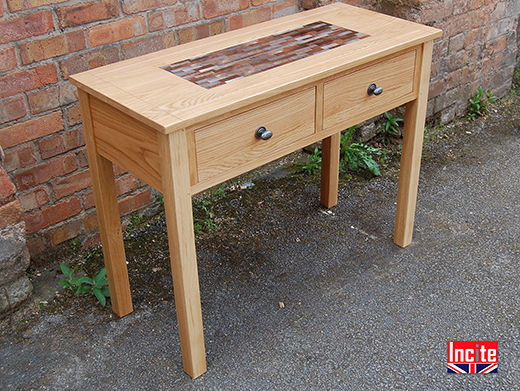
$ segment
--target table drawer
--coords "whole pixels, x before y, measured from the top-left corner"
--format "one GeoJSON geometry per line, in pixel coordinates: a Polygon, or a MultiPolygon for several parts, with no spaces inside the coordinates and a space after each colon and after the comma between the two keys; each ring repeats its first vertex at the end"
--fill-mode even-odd
{"type": "Polygon", "coordinates": [[[400,55],[327,82],[324,86],[324,129],[339,125],[347,120],[360,119],[366,113],[370,113],[370,117],[377,115],[391,107],[395,107],[396,101],[413,92],[414,86],[416,55],[416,50],[411,50],[400,55]],[[383,91],[380,95],[368,94],[368,88],[373,82],[378,87],[382,87],[383,91]]]}
{"type": "Polygon", "coordinates": [[[310,88],[290,96],[250,110],[232,117],[196,130],[195,137],[198,179],[202,182],[222,173],[254,160],[258,159],[260,165],[262,157],[283,147],[315,133],[315,88],[310,88]],[[269,140],[258,139],[255,135],[258,128],[263,126],[274,134],[269,140]]]}

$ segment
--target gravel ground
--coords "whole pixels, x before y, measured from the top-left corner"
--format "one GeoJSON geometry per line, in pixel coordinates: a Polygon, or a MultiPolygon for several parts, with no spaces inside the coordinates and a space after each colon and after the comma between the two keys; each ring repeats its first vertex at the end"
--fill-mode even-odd
{"type": "MultiPolygon", "coordinates": [[[[194,381],[183,372],[170,280],[157,271],[168,267],[164,262],[144,274],[152,276],[140,289],[161,284],[168,294],[138,295],[134,312],[120,320],[91,300],[30,316],[25,320],[16,317],[11,329],[4,324],[0,345],[0,390],[373,390],[520,390],[520,234],[520,161],[520,99],[516,97],[502,103],[485,118],[451,127],[425,146],[413,243],[404,250],[392,243],[397,183],[390,170],[377,179],[344,181],[340,185],[338,205],[329,213],[319,205],[319,181],[287,177],[267,180],[227,198],[215,207],[222,227],[198,238],[197,244],[208,372],[194,381]],[[499,344],[498,374],[446,374],[448,340],[497,340],[499,344]]],[[[164,254],[164,230],[159,219],[143,236],[164,254]]],[[[165,262],[166,257],[149,251],[129,255],[129,261],[152,268],[155,256],[165,262]]]]}

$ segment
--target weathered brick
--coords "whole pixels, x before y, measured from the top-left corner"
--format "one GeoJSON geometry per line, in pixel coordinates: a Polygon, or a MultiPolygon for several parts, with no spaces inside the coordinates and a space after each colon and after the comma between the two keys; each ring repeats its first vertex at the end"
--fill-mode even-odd
{"type": "Polygon", "coordinates": [[[461,85],[462,77],[462,69],[459,69],[455,71],[447,75],[447,89],[451,89],[461,85]]]}
{"type": "Polygon", "coordinates": [[[8,71],[14,69],[17,65],[17,61],[15,51],[13,47],[8,47],[8,48],[0,50],[0,73],[8,71]]]}
{"type": "Polygon", "coordinates": [[[4,7],[3,2],[0,2],[0,17],[3,17],[4,11],[4,7]]]}
{"type": "Polygon", "coordinates": [[[235,30],[240,28],[245,27],[265,21],[270,20],[271,18],[271,10],[268,6],[263,8],[257,9],[235,15],[228,18],[228,25],[230,30],[235,30]]]}
{"type": "Polygon", "coordinates": [[[84,249],[89,248],[98,244],[101,242],[100,234],[99,231],[95,231],[84,239],[81,245],[81,248],[84,249]]]}
{"type": "Polygon", "coordinates": [[[4,204],[6,200],[11,200],[14,196],[16,192],[16,188],[10,179],[7,173],[4,168],[0,167],[0,205],[4,204]]]}
{"type": "Polygon", "coordinates": [[[139,193],[125,198],[118,203],[120,214],[124,215],[137,210],[149,204],[150,203],[151,189],[146,190],[139,193]]]}
{"type": "Polygon", "coordinates": [[[169,32],[147,37],[131,42],[123,44],[121,47],[124,59],[132,58],[153,52],[172,46],[167,44],[170,40],[175,41],[175,32],[169,32]]]}
{"type": "Polygon", "coordinates": [[[433,98],[443,93],[445,88],[444,79],[440,79],[430,83],[429,90],[429,99],[433,98]]]}
{"type": "Polygon", "coordinates": [[[12,148],[5,153],[5,157],[4,166],[8,171],[13,171],[17,169],[26,167],[33,164],[37,162],[36,158],[33,145],[29,144],[16,149],[12,148]]]}
{"type": "Polygon", "coordinates": [[[89,213],[84,219],[83,223],[86,231],[90,231],[98,228],[98,223],[96,211],[92,213],[89,213]]]}
{"type": "Polygon", "coordinates": [[[81,190],[83,190],[92,186],[89,170],[85,170],[70,175],[66,177],[57,180],[52,183],[52,187],[55,199],[60,199],[67,196],[71,195],[81,190]]]}
{"type": "Polygon", "coordinates": [[[467,14],[456,15],[448,17],[446,20],[443,31],[444,36],[452,37],[465,31],[471,25],[472,17],[471,13],[465,13],[467,14]]]}
{"type": "Polygon", "coordinates": [[[40,188],[24,193],[19,194],[18,197],[21,203],[23,211],[26,212],[39,208],[49,203],[50,199],[46,189],[44,188],[40,188]]]}
{"type": "Polygon", "coordinates": [[[9,148],[53,133],[58,131],[63,130],[64,126],[61,111],[58,111],[45,115],[23,122],[0,129],[0,144],[4,148],[9,148]]]}
{"type": "Polygon", "coordinates": [[[59,62],[60,71],[63,78],[68,79],[70,75],[85,71],[116,62],[120,60],[118,47],[111,47],[105,49],[97,50],[83,54],[78,55],[59,62]]]}
{"type": "Polygon", "coordinates": [[[247,9],[249,6],[249,0],[230,0],[226,1],[210,0],[202,0],[203,14],[206,19],[210,19],[219,16],[225,15],[234,12],[247,9]]]}
{"type": "Polygon", "coordinates": [[[473,45],[478,42],[480,34],[480,29],[474,29],[466,32],[465,39],[465,47],[467,48],[473,45]]]}
{"type": "Polygon", "coordinates": [[[20,45],[20,52],[22,64],[27,64],[63,55],[72,52],[78,51],[86,48],[86,44],[84,34],[82,30],[78,30],[67,34],[61,34],[57,36],[46,38],[39,40],[33,41],[20,45]]]}
{"type": "Polygon", "coordinates": [[[471,0],[470,7],[471,10],[475,10],[479,9],[483,7],[485,2],[483,1],[485,0],[471,0]]]}
{"type": "MultiPolygon", "coordinates": [[[[127,175],[117,179],[115,182],[116,188],[116,193],[118,197],[133,191],[137,189],[137,184],[134,175],[127,175]]],[[[92,191],[89,191],[82,195],[83,206],[85,210],[92,208],[95,206],[94,196],[92,191]]]]}
{"type": "Polygon", "coordinates": [[[474,28],[478,28],[486,25],[490,22],[491,18],[491,13],[494,8],[492,5],[490,6],[486,6],[479,9],[475,11],[470,12],[469,15],[470,14],[472,18],[472,22],[471,27],[474,28]]]}
{"type": "Polygon", "coordinates": [[[298,1],[296,0],[285,0],[284,2],[278,3],[273,4],[273,18],[277,18],[293,14],[298,12],[298,1]]]}
{"type": "Polygon", "coordinates": [[[7,0],[8,7],[11,12],[15,12],[29,9],[36,8],[46,5],[56,4],[64,2],[69,0],[7,0]]]}
{"type": "Polygon", "coordinates": [[[81,123],[81,109],[79,105],[77,105],[67,108],[67,114],[68,124],[69,126],[73,126],[78,124],[81,123]]]}
{"type": "Polygon", "coordinates": [[[465,42],[466,38],[464,33],[462,33],[457,35],[450,38],[449,43],[449,48],[448,53],[451,54],[455,53],[463,49],[464,47],[465,42]]]}
{"type": "Polygon", "coordinates": [[[41,35],[49,32],[54,29],[54,24],[52,18],[52,12],[49,10],[10,19],[4,21],[0,21],[0,44],[2,44],[16,41],[33,36],[41,35]]]}
{"type": "Polygon", "coordinates": [[[85,141],[83,133],[82,128],[79,128],[39,141],[38,145],[39,147],[40,153],[43,159],[47,159],[64,153],[73,149],[81,147],[85,145],[85,141]]]}
{"type": "Polygon", "coordinates": [[[181,5],[171,8],[161,10],[150,13],[148,17],[149,24],[149,28],[151,32],[168,28],[199,20],[200,16],[199,8],[198,4],[191,3],[193,4],[187,4],[181,5]]]}
{"type": "Polygon", "coordinates": [[[62,84],[32,93],[28,94],[28,99],[31,112],[35,114],[57,108],[61,106],[67,105],[77,101],[77,95],[76,88],[70,83],[62,83],[62,84]]]}
{"type": "Polygon", "coordinates": [[[35,236],[33,237],[28,237],[27,240],[27,247],[31,256],[33,256],[40,253],[44,251],[46,247],[44,242],[42,236],[35,236]]]}
{"type": "Polygon", "coordinates": [[[16,225],[21,219],[22,215],[22,210],[20,202],[17,198],[15,200],[0,207],[0,229],[4,229],[8,226],[16,225]]]}
{"type": "Polygon", "coordinates": [[[82,4],[63,7],[56,9],[60,27],[64,28],[86,24],[97,21],[110,19],[119,15],[119,9],[117,0],[103,0],[101,1],[95,1],[82,4]]]}
{"type": "Polygon", "coordinates": [[[123,0],[123,13],[128,14],[138,13],[144,11],[153,10],[164,7],[173,5],[177,3],[177,0],[123,0]]]}
{"type": "Polygon", "coordinates": [[[14,176],[19,191],[23,191],[43,183],[55,178],[61,177],[76,170],[77,168],[77,161],[74,154],[70,154],[61,156],[49,161],[18,172],[14,176]]]}
{"type": "Polygon", "coordinates": [[[47,85],[53,84],[57,82],[57,74],[55,64],[47,64],[29,70],[25,70],[8,74],[0,78],[0,98],[11,96],[47,85]]]}
{"type": "Polygon", "coordinates": [[[27,110],[24,101],[22,97],[18,97],[1,102],[0,103],[0,124],[6,123],[23,117],[27,114],[27,110]]]}
{"type": "Polygon", "coordinates": [[[422,5],[420,9],[420,21],[423,23],[428,23],[441,21],[453,14],[452,13],[452,1],[443,1],[440,3],[436,2],[422,5]]]}
{"type": "Polygon", "coordinates": [[[75,197],[56,204],[30,215],[26,215],[24,219],[25,220],[27,233],[30,234],[59,222],[63,221],[80,213],[81,209],[81,204],[78,197],[75,197]]]}
{"type": "Polygon", "coordinates": [[[74,238],[78,236],[83,230],[84,226],[83,219],[77,218],[70,221],[68,221],[56,228],[52,228],[46,232],[46,239],[52,246],[56,246],[66,241],[74,238]]]}
{"type": "Polygon", "coordinates": [[[91,47],[98,46],[135,37],[143,35],[146,33],[145,17],[141,16],[137,16],[135,17],[127,18],[95,26],[88,29],[88,39],[91,47]]]}
{"type": "Polygon", "coordinates": [[[319,0],[301,0],[301,5],[304,10],[308,10],[316,8],[319,6],[319,0]]]}
{"type": "Polygon", "coordinates": [[[86,148],[84,147],[80,149],[76,152],[76,154],[78,159],[79,165],[82,168],[87,167],[89,166],[88,161],[86,150],[86,148]]]}

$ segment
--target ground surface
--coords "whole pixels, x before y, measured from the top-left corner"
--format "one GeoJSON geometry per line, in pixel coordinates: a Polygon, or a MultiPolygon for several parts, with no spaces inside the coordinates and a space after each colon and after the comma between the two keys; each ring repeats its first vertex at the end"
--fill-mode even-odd
{"type": "MultiPolygon", "coordinates": [[[[213,206],[220,227],[198,237],[197,245],[208,372],[195,381],[183,374],[163,219],[152,219],[127,240],[128,259],[136,311],[121,319],[111,315],[110,308],[102,309],[92,296],[76,299],[63,294],[55,302],[48,298],[40,311],[37,300],[3,322],[0,343],[0,390],[270,390],[520,390],[520,159],[520,99],[516,97],[501,102],[486,118],[445,129],[425,146],[413,243],[403,250],[392,243],[398,178],[390,167],[378,179],[341,181],[338,205],[328,212],[319,205],[319,179],[273,175],[247,189],[228,193],[213,206]],[[458,375],[446,373],[448,340],[499,340],[499,374],[458,375]]],[[[100,254],[92,251],[88,261],[99,268],[100,254]]],[[[57,273],[48,270],[41,273],[52,276],[57,273]]],[[[38,295],[46,290],[37,285],[38,295]]]]}

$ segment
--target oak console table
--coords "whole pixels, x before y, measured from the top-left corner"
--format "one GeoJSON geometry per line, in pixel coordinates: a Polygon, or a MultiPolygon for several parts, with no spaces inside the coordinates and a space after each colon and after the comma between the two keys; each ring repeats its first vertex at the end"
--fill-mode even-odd
{"type": "Polygon", "coordinates": [[[405,103],[406,109],[394,242],[403,247],[411,243],[429,82],[433,39],[441,35],[440,30],[338,3],[175,47],[72,76],[71,80],[78,88],[100,231],[113,308],[120,317],[133,311],[112,166],[112,161],[163,193],[184,370],[194,378],[206,372],[206,364],[191,202],[192,195],[323,139],[321,202],[326,208],[337,204],[340,131],[405,103]]]}

